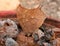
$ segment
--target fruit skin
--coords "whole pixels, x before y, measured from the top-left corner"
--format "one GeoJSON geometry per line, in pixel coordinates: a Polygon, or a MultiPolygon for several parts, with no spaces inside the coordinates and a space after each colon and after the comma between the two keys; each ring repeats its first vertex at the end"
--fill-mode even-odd
{"type": "Polygon", "coordinates": [[[44,13],[42,12],[40,8],[30,9],[26,9],[23,7],[19,6],[17,9],[17,18],[20,23],[20,24],[22,28],[25,33],[31,33],[38,29],[43,23],[46,17],[44,13]]]}

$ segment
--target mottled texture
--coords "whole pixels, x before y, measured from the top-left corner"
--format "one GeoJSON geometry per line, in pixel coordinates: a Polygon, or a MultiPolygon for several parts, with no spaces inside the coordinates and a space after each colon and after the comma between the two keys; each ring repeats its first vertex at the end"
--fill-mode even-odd
{"type": "Polygon", "coordinates": [[[32,36],[31,37],[27,37],[24,32],[22,32],[18,35],[17,40],[18,44],[19,42],[19,46],[37,46],[37,44],[35,44],[32,36]]]}
{"type": "Polygon", "coordinates": [[[40,6],[42,10],[45,14],[47,17],[48,18],[55,20],[60,21],[60,0],[43,0],[40,2],[40,6]]]}
{"type": "Polygon", "coordinates": [[[17,42],[11,38],[7,38],[5,44],[7,46],[19,46],[17,42]]]}
{"type": "Polygon", "coordinates": [[[3,38],[7,36],[8,37],[16,37],[18,33],[18,29],[16,23],[13,21],[9,19],[5,20],[2,20],[4,21],[0,20],[0,38],[3,38]]]}
{"type": "Polygon", "coordinates": [[[20,5],[25,8],[29,9],[33,9],[38,7],[40,3],[40,0],[20,0],[20,5]]]}
{"type": "Polygon", "coordinates": [[[41,32],[43,31],[39,29],[37,30],[33,33],[37,33],[40,39],[43,35],[44,37],[44,32],[41,32]]]}
{"type": "Polygon", "coordinates": [[[30,9],[26,9],[20,6],[17,8],[17,18],[19,21],[22,28],[24,32],[28,33],[29,31],[31,33],[38,29],[43,23],[45,19],[46,18],[44,13],[42,12],[40,8],[32,9],[28,10],[30,9]]]}

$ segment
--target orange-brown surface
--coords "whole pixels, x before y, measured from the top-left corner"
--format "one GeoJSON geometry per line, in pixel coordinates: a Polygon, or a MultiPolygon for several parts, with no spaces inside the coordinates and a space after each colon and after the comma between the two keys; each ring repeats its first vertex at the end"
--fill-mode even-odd
{"type": "Polygon", "coordinates": [[[57,40],[57,46],[60,46],[60,38],[55,39],[57,40]]]}
{"type": "Polygon", "coordinates": [[[22,32],[18,35],[17,40],[18,44],[19,42],[19,46],[39,46],[36,44],[35,43],[32,36],[31,37],[27,37],[24,32],[22,32]]]}
{"type": "Polygon", "coordinates": [[[17,18],[19,21],[22,28],[24,32],[28,33],[29,31],[31,33],[38,29],[43,23],[45,19],[46,18],[44,13],[42,12],[40,8],[32,9],[26,9],[20,6],[17,8],[17,18]]]}

